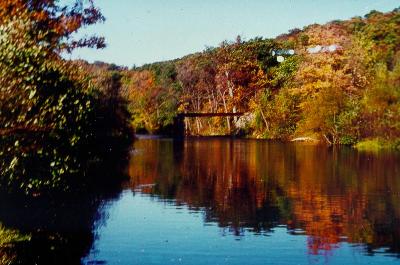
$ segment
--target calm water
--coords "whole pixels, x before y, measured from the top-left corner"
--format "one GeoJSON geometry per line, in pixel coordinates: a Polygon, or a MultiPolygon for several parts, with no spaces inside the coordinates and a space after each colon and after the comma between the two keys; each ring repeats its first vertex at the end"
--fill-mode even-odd
{"type": "Polygon", "coordinates": [[[400,264],[400,153],[361,153],[349,148],[336,149],[296,144],[269,143],[264,141],[215,138],[175,141],[168,139],[143,139],[136,141],[129,167],[130,179],[123,187],[103,196],[90,196],[55,202],[5,203],[0,201],[0,251],[2,230],[18,229],[35,235],[31,242],[16,252],[9,251],[7,255],[11,257],[17,253],[24,256],[22,264],[34,264],[33,260],[38,264],[47,264],[56,259],[58,264],[150,264],[400,264]]]}
{"type": "Polygon", "coordinates": [[[88,264],[95,261],[112,264],[400,264],[400,156],[396,154],[367,154],[344,148],[338,150],[315,146],[269,143],[264,141],[220,139],[191,139],[181,142],[164,139],[143,139],[135,143],[135,151],[130,164],[131,179],[118,199],[109,201],[102,206],[107,217],[105,222],[96,226],[97,237],[88,256],[82,260],[88,264]]]}

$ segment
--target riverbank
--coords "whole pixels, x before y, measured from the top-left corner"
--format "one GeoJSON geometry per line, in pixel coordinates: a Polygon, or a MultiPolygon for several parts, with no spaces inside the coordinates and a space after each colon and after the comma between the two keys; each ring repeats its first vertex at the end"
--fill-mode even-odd
{"type": "MultiPolygon", "coordinates": [[[[300,143],[310,145],[342,146],[346,146],[351,147],[360,151],[366,151],[377,152],[386,150],[400,151],[400,139],[393,140],[391,141],[378,138],[370,139],[365,139],[360,141],[355,144],[336,144],[334,145],[329,143],[323,139],[318,139],[315,137],[310,137],[306,136],[293,138],[285,140],[279,139],[270,139],[256,136],[252,135],[188,135],[182,138],[197,139],[221,139],[225,138],[240,139],[259,140],[263,140],[272,142],[293,143],[300,143]]],[[[139,140],[145,140],[165,138],[176,138],[172,135],[143,134],[136,134],[135,137],[139,140]]]]}
{"type": "Polygon", "coordinates": [[[395,150],[400,151],[400,139],[398,139],[390,141],[378,138],[373,138],[375,139],[366,139],[359,142],[355,145],[354,146],[356,149],[366,151],[372,151],[391,150],[395,150]]]}

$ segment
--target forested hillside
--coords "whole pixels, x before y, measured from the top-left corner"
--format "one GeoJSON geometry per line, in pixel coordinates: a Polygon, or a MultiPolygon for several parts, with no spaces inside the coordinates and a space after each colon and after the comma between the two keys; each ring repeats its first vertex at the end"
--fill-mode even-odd
{"type": "Polygon", "coordinates": [[[323,25],[314,24],[301,29],[295,29],[274,39],[255,38],[244,42],[240,37],[231,42],[224,41],[218,48],[209,48],[202,52],[189,55],[177,60],[150,64],[129,70],[103,67],[93,71],[99,76],[99,69],[117,71],[120,76],[123,97],[127,100],[132,117],[132,123],[137,132],[167,133],[177,113],[190,112],[243,112],[247,114],[239,118],[216,117],[212,118],[191,118],[186,120],[188,132],[193,135],[208,135],[237,134],[259,138],[289,140],[300,137],[318,140],[331,144],[354,144],[364,141],[395,145],[399,143],[400,135],[400,8],[388,13],[371,12],[363,17],[357,17],[344,21],[333,21],[323,25]]]}

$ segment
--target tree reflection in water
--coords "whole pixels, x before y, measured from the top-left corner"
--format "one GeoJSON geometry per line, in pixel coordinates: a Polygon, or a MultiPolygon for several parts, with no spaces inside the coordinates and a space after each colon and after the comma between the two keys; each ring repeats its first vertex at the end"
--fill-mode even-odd
{"type": "MultiPolygon", "coordinates": [[[[85,195],[73,198],[60,198],[48,200],[43,198],[30,200],[14,198],[1,198],[0,209],[0,219],[7,231],[12,231],[15,238],[11,238],[6,244],[0,245],[0,260],[5,264],[81,264],[80,260],[90,249],[95,238],[95,226],[104,221],[105,217],[101,212],[101,201],[105,198],[101,196],[95,196],[85,195]],[[24,240],[14,240],[24,236],[24,240]]],[[[2,239],[5,234],[0,232],[2,239]]]]}
{"type": "Polygon", "coordinates": [[[362,243],[367,253],[371,254],[382,248],[387,252],[400,257],[400,162],[400,155],[391,153],[361,153],[349,148],[331,148],[293,144],[268,143],[264,141],[220,139],[190,139],[186,141],[158,140],[141,140],[136,143],[137,153],[132,159],[130,166],[131,188],[155,196],[179,204],[185,204],[191,209],[205,211],[205,222],[215,222],[226,231],[227,229],[236,235],[241,235],[247,231],[258,233],[271,233],[271,229],[279,225],[286,225],[290,234],[307,234],[308,249],[311,254],[327,254],[341,242],[362,243]]]}
{"type": "MultiPolygon", "coordinates": [[[[120,149],[114,144],[113,154],[109,154],[111,159],[104,159],[108,162],[75,174],[84,174],[85,179],[96,180],[95,183],[88,184],[76,190],[71,189],[67,192],[48,192],[39,196],[34,194],[29,196],[7,192],[7,188],[0,192],[0,264],[4,265],[23,264],[39,264],[76,265],[81,264],[81,260],[90,250],[96,237],[97,227],[105,222],[107,218],[104,213],[103,208],[104,202],[116,199],[121,195],[121,182],[127,178],[124,168],[128,162],[125,144],[120,149]]],[[[94,265],[102,262],[92,261],[94,265]]]]}
{"type": "MultiPolygon", "coordinates": [[[[400,155],[391,153],[370,154],[357,152],[349,148],[331,149],[315,146],[273,143],[251,140],[211,139],[189,139],[184,141],[160,140],[139,140],[129,166],[130,181],[123,187],[151,195],[157,199],[178,205],[185,205],[191,210],[204,212],[205,222],[218,224],[223,232],[241,236],[247,233],[271,235],[277,226],[284,225],[290,234],[306,234],[309,254],[328,254],[342,242],[361,244],[368,255],[381,251],[400,257],[400,163],[400,155]]],[[[68,195],[29,197],[18,197],[0,194],[0,264],[80,264],[93,246],[99,226],[107,220],[105,205],[111,200],[117,200],[121,195],[121,183],[116,181],[115,185],[101,185],[95,189],[68,195]]],[[[93,180],[105,174],[119,175],[112,165],[105,165],[93,173],[93,180]]],[[[102,264],[102,260],[84,260],[91,264],[102,264]]],[[[115,157],[114,162],[122,162],[115,157]]]]}

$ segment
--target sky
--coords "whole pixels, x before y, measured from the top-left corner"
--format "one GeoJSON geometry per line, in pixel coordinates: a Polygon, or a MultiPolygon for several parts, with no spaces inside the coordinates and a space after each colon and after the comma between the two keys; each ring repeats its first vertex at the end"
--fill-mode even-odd
{"type": "Polygon", "coordinates": [[[104,50],[82,49],[75,50],[72,54],[64,55],[68,59],[84,59],[90,62],[101,61],[131,67],[159,61],[169,60],[181,57],[191,53],[203,51],[207,47],[215,47],[225,40],[234,40],[239,34],[245,40],[257,37],[272,38],[284,33],[293,28],[300,28],[313,23],[322,24],[337,19],[346,19],[356,16],[363,16],[371,10],[386,12],[400,6],[399,0],[256,0],[95,0],[96,4],[107,19],[104,23],[94,25],[80,31],[80,35],[90,35],[95,34],[106,37],[107,46],[104,50]]]}

